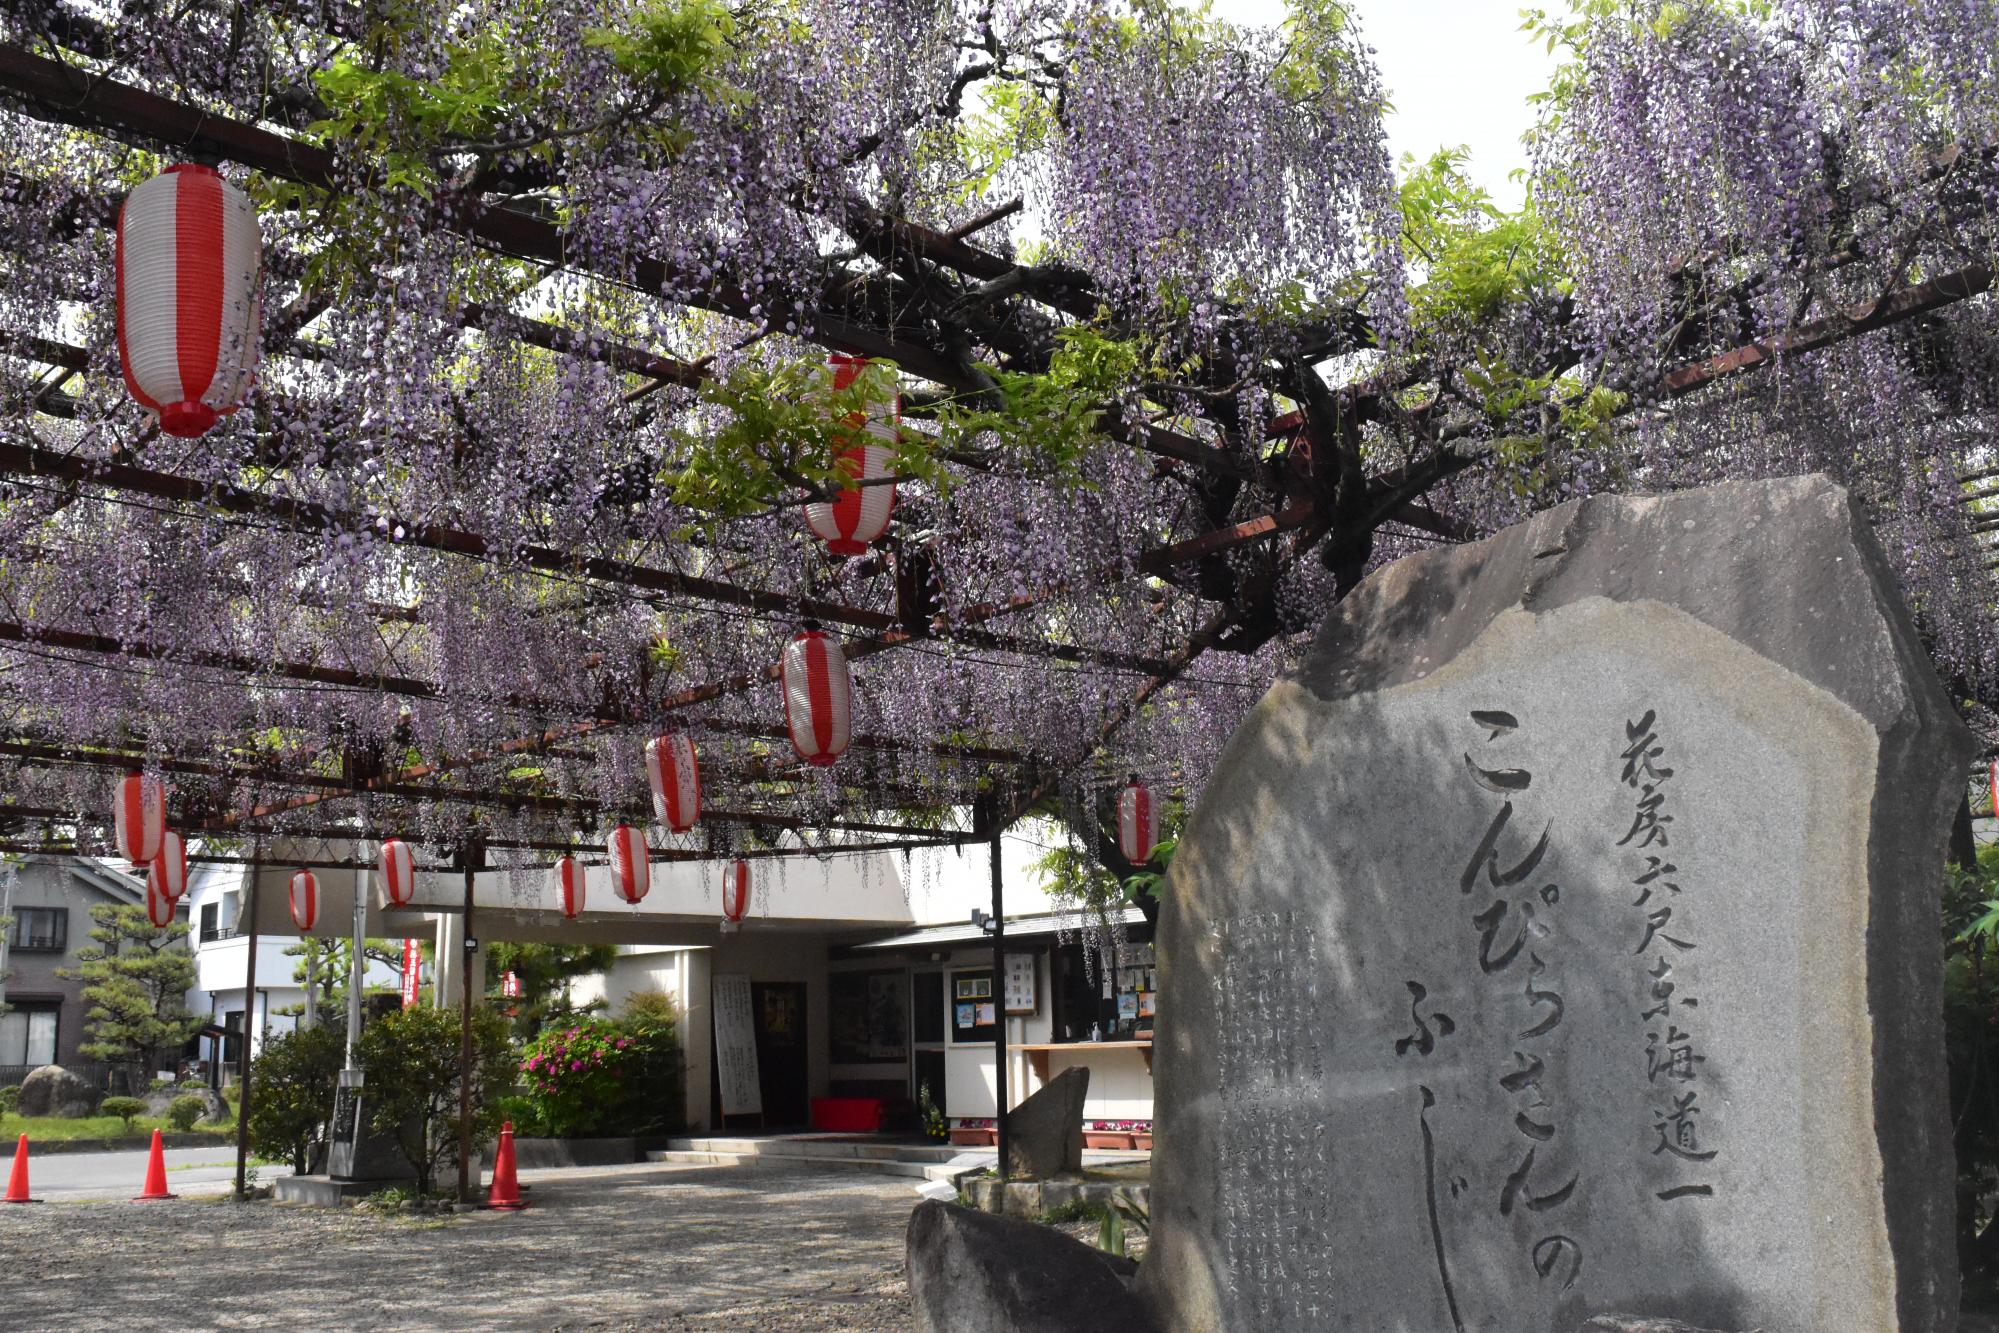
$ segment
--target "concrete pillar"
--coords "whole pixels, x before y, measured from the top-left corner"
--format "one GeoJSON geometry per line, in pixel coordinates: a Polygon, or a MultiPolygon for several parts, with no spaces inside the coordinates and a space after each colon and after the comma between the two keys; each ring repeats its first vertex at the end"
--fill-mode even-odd
{"type": "Polygon", "coordinates": [[[463,918],[456,914],[439,914],[436,918],[435,953],[432,1002],[434,1007],[454,1009],[459,1005],[458,969],[463,955],[463,918]]]}
{"type": "Polygon", "coordinates": [[[679,994],[683,1020],[682,1037],[686,1068],[686,1120],[692,1131],[712,1133],[713,1024],[710,1000],[714,950],[688,950],[680,955],[679,994]]]}

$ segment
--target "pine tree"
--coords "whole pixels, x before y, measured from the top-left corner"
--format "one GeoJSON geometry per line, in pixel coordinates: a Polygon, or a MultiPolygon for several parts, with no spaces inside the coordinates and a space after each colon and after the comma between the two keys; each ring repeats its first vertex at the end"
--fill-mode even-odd
{"type": "Polygon", "coordinates": [[[195,963],[185,942],[189,927],[177,921],[164,928],[154,927],[142,905],[101,904],[90,907],[92,944],[77,951],[78,968],[62,970],[58,975],[84,981],[85,1029],[89,1040],[80,1047],[83,1054],[114,1063],[135,1064],[149,1077],[201,1027],[202,1018],[185,1010],[185,995],[195,981],[195,963]]]}

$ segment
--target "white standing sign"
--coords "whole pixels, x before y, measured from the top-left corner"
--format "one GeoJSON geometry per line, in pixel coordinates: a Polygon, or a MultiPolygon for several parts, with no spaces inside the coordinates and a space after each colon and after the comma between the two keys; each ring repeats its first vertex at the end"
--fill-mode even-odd
{"type": "Polygon", "coordinates": [[[723,1116],[762,1114],[750,978],[742,974],[716,974],[712,982],[715,1041],[715,1063],[723,1116]]]}

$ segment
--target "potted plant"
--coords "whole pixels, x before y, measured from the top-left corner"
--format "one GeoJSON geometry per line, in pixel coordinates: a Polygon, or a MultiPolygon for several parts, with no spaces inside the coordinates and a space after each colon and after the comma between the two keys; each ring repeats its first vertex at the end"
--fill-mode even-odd
{"type": "Polygon", "coordinates": [[[950,1142],[956,1146],[995,1146],[997,1141],[997,1131],[992,1120],[960,1119],[950,1130],[950,1142]]]}
{"type": "Polygon", "coordinates": [[[1131,1123],[1134,1145],[1137,1150],[1149,1152],[1152,1148],[1152,1127],[1149,1121],[1136,1121],[1131,1123]]]}
{"type": "Polygon", "coordinates": [[[1084,1137],[1086,1148],[1096,1150],[1130,1150],[1133,1145],[1133,1135],[1121,1126],[1121,1122],[1093,1121],[1085,1126],[1084,1137]]]}

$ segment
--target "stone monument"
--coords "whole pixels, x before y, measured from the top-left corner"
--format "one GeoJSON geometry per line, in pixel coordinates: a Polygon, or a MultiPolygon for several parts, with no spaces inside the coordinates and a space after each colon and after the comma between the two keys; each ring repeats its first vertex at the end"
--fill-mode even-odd
{"type": "Polygon", "coordinates": [[[1163,901],[1152,1234],[1138,1286],[1167,1329],[1550,1333],[1608,1313],[1767,1333],[1953,1329],[1957,1296],[1941,1022],[1940,873],[1973,747],[1925,656],[1866,520],[1837,486],[1816,476],[1568,504],[1477,544],[1414,555],[1372,575],[1335,610],[1298,674],[1274,687],[1234,738],[1180,845],[1163,901]]]}

